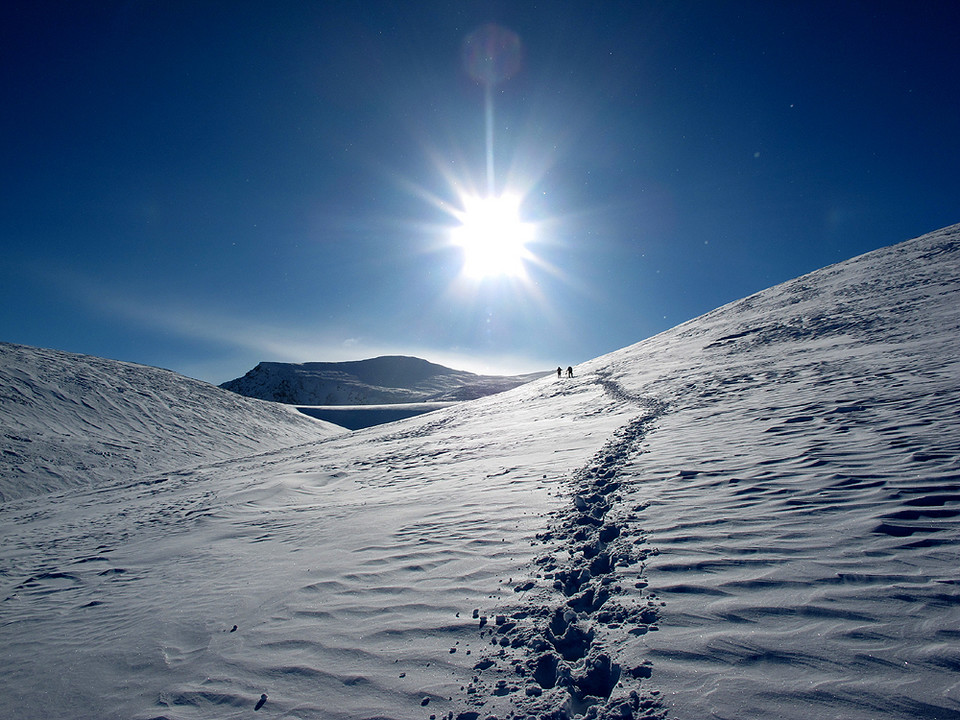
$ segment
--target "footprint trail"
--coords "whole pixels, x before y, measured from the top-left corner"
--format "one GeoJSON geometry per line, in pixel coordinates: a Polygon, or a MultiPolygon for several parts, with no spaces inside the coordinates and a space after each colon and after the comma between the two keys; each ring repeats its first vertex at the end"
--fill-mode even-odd
{"type": "MultiPolygon", "coordinates": [[[[487,638],[492,648],[476,665],[473,682],[465,691],[488,716],[493,704],[500,711],[535,713],[537,717],[562,718],[582,713],[586,717],[615,717],[627,720],[665,717],[657,692],[640,686],[652,673],[650,662],[625,664],[610,647],[622,643],[624,635],[641,636],[657,628],[661,604],[657,597],[644,591],[643,569],[645,560],[657,551],[647,545],[637,517],[643,506],[627,507],[622,494],[624,471],[641,451],[641,443],[667,409],[665,402],[628,392],[604,370],[594,377],[606,394],[618,402],[640,408],[643,412],[621,426],[585,466],[574,472],[569,482],[570,503],[550,516],[548,529],[536,536],[546,552],[538,557],[532,579],[513,588],[520,598],[514,606],[498,611],[493,626],[476,610],[481,636],[487,638]],[[489,702],[499,696],[504,702],[489,702]]],[[[462,720],[476,716],[469,710],[456,716],[462,720]]]]}

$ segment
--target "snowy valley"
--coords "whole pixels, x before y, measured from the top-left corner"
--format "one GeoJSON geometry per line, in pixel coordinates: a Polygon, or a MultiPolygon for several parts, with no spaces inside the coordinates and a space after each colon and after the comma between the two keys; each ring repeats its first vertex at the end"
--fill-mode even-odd
{"type": "Polygon", "coordinates": [[[573,379],[548,376],[508,391],[351,434],[272,403],[262,403],[152,369],[3,344],[2,545],[0,552],[0,716],[24,718],[372,718],[739,718],[960,718],[960,402],[960,226],[955,226],[803,276],[723,307],[642,342],[580,365],[573,379]]]}
{"type": "Polygon", "coordinates": [[[418,358],[403,356],[382,356],[359,361],[290,363],[262,362],[241,377],[224,383],[219,386],[245,396],[292,405],[306,415],[354,430],[403,419],[446,407],[456,403],[502,392],[544,376],[546,372],[509,376],[491,376],[456,370],[418,358]]]}

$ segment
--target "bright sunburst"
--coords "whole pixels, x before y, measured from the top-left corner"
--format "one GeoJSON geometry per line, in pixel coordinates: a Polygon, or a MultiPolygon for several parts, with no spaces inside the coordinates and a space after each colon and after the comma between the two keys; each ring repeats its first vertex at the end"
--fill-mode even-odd
{"type": "Polygon", "coordinates": [[[461,225],[453,230],[452,241],[461,248],[464,256],[463,272],[467,276],[477,279],[500,276],[517,277],[525,274],[524,260],[531,257],[526,245],[534,239],[534,226],[521,220],[519,214],[519,198],[508,195],[496,197],[463,197],[464,211],[458,215],[461,225]]]}

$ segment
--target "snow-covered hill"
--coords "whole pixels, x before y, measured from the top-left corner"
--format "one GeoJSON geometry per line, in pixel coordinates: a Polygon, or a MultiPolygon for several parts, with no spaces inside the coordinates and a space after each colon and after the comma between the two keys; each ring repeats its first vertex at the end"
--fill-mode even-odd
{"type": "Polygon", "coordinates": [[[99,492],[81,489],[2,505],[0,559],[0,716],[24,718],[247,718],[501,718],[513,717],[875,719],[960,717],[960,580],[960,225],[821,270],[746,298],[636,345],[583,364],[572,379],[548,377],[509,391],[395,423],[188,471],[156,474],[99,492]]]}
{"type": "Polygon", "coordinates": [[[312,441],[342,432],[341,428],[305,417],[282,405],[242,398],[211,385],[156,368],[45,349],[0,342],[0,426],[2,430],[0,462],[0,501],[76,486],[99,486],[105,482],[130,479],[150,472],[169,470],[312,441]]]}
{"type": "Polygon", "coordinates": [[[242,377],[223,383],[221,387],[249,397],[297,405],[327,406],[338,405],[350,406],[405,403],[443,402],[469,400],[511,389],[544,375],[539,373],[516,376],[489,376],[451,369],[419,358],[400,356],[385,356],[365,360],[346,362],[316,362],[300,363],[261,362],[242,377]]]}

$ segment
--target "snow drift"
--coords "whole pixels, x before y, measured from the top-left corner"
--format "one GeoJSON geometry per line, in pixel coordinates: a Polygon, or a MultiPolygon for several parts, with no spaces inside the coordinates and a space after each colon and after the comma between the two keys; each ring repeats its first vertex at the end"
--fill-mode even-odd
{"type": "Polygon", "coordinates": [[[585,717],[620,718],[960,718],[958,547],[960,543],[960,225],[823,269],[711,312],[641,343],[584,364],[573,379],[545,378],[508,392],[395,423],[232,461],[137,477],[101,492],[79,489],[2,505],[0,714],[19,717],[160,718],[390,718],[585,717]]]}
{"type": "Polygon", "coordinates": [[[316,440],[343,431],[336,426],[309,419],[282,405],[242,398],[211,385],[156,368],[57,351],[0,342],[0,425],[3,433],[0,460],[0,501],[76,486],[95,486],[112,480],[124,480],[150,472],[168,470],[316,440]]]}

